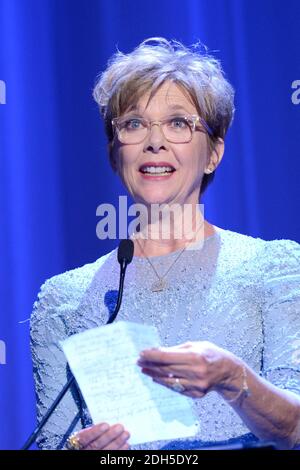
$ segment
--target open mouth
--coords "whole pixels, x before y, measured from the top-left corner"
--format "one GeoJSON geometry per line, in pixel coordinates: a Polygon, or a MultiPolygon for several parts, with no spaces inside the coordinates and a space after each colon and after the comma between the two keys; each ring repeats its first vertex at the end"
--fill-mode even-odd
{"type": "Polygon", "coordinates": [[[139,170],[143,175],[148,176],[169,176],[174,172],[176,171],[174,167],[172,165],[164,163],[156,164],[150,164],[146,163],[148,164],[143,164],[139,169],[139,170]]]}

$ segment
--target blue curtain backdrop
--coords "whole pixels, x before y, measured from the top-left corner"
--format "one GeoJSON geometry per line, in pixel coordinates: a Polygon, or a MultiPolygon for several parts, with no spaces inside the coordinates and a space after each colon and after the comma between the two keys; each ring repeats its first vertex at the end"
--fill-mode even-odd
{"type": "Polygon", "coordinates": [[[98,240],[96,236],[96,207],[103,202],[118,204],[118,195],[126,193],[111,171],[106,156],[106,143],[98,111],[91,94],[95,78],[116,48],[128,52],[146,37],[161,36],[178,39],[189,45],[199,39],[221,60],[228,77],[236,89],[236,118],[228,136],[225,157],[205,198],[205,212],[209,221],[224,228],[267,239],[290,238],[300,242],[299,201],[300,149],[300,92],[292,88],[292,83],[300,79],[300,4],[298,0],[277,1],[273,0],[156,0],[136,2],[119,0],[0,0],[0,205],[1,209],[0,252],[0,441],[1,449],[18,448],[35,425],[35,404],[29,346],[29,317],[40,286],[50,276],[92,261],[113,248],[117,242],[98,240]]]}

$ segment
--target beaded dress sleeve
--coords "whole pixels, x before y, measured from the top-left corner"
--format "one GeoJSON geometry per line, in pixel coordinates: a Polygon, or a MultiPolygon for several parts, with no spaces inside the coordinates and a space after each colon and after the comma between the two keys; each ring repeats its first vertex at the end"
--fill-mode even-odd
{"type": "Polygon", "coordinates": [[[262,364],[262,373],[264,377],[280,388],[287,389],[300,395],[300,245],[290,240],[276,240],[269,243],[269,260],[265,270],[265,291],[266,297],[263,312],[262,322],[264,337],[262,364]]]}

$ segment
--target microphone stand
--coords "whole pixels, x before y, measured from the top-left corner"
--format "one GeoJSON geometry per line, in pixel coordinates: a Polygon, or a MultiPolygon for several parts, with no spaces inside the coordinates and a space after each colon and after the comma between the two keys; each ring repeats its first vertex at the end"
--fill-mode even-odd
{"type": "MultiPolygon", "coordinates": [[[[118,261],[120,265],[120,274],[118,296],[116,306],[112,315],[111,315],[105,325],[113,323],[120,309],[123,293],[124,282],[126,269],[128,265],[132,260],[134,247],[133,242],[129,239],[127,240],[121,240],[118,250],[118,261]]],[[[64,396],[71,386],[75,381],[75,376],[71,373],[71,376],[47,411],[39,424],[26,441],[20,450],[28,450],[35,441],[38,436],[52,414],[64,396]]]]}

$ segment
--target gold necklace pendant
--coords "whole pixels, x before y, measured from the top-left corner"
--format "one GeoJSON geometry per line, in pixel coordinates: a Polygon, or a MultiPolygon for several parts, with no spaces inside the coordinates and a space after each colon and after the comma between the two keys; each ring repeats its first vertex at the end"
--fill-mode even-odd
{"type": "MultiPolygon", "coordinates": [[[[138,237],[135,238],[135,233],[133,233],[132,238],[137,242],[147,261],[158,278],[158,280],[153,283],[151,287],[151,291],[154,292],[160,292],[166,289],[168,289],[169,285],[167,281],[164,279],[177,261],[180,257],[185,251],[192,241],[191,241],[186,245],[183,248],[179,253],[179,254],[172,263],[161,279],[155,267],[152,263],[148,256],[146,254],[142,246],[139,241],[138,237]]],[[[199,231],[202,227],[204,223],[203,223],[197,231],[196,234],[197,235],[199,231]]]]}
{"type": "Polygon", "coordinates": [[[154,282],[151,287],[151,291],[154,292],[158,292],[162,291],[168,287],[168,285],[166,281],[162,278],[157,281],[154,282]]]}

